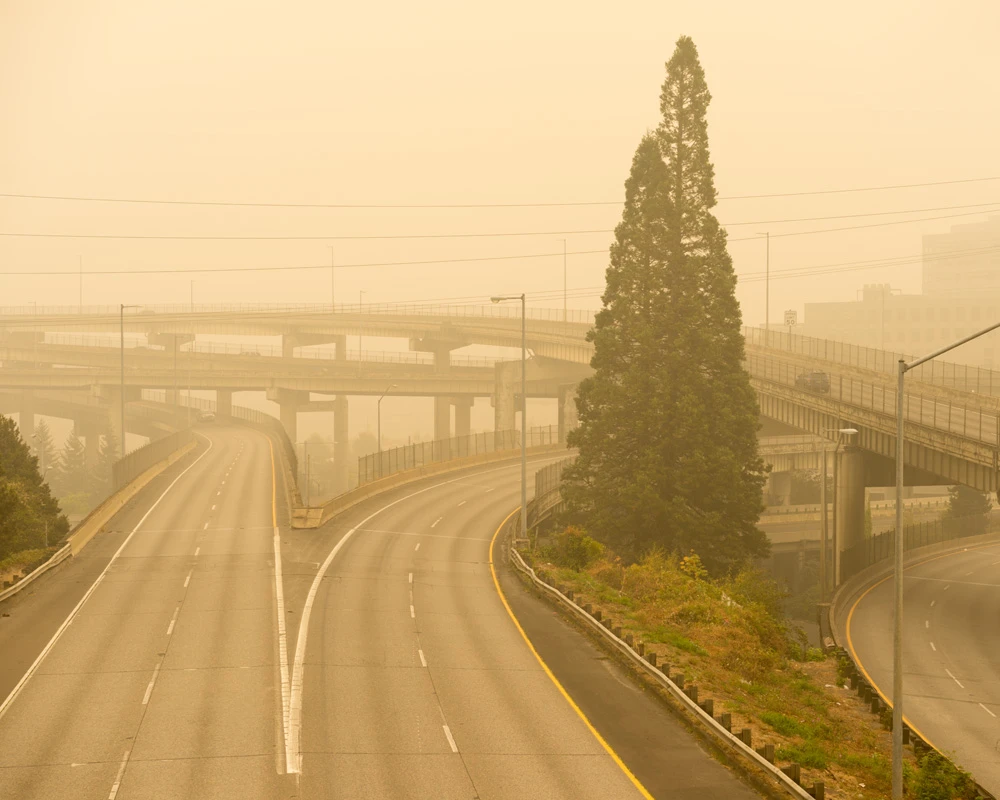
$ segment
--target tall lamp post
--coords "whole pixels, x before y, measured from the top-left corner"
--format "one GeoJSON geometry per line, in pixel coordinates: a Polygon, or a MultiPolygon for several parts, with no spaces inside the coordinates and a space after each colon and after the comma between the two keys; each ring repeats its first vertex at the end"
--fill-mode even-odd
{"type": "MultiPolygon", "coordinates": [[[[828,559],[829,543],[828,520],[827,487],[827,457],[828,451],[824,448],[822,458],[821,485],[821,539],[820,562],[820,580],[821,584],[820,601],[825,603],[829,581],[828,576],[828,559]]],[[[838,436],[835,448],[833,452],[834,460],[837,458],[843,435],[851,435],[859,433],[855,428],[829,428],[824,432],[836,432],[838,436]]],[[[833,504],[836,505],[836,483],[834,483],[833,504]]],[[[836,566],[834,571],[835,577],[834,582],[836,585],[836,566]]]]}
{"type": "Polygon", "coordinates": [[[903,507],[902,502],[904,470],[904,399],[905,373],[987,333],[1000,328],[1000,321],[951,343],[927,355],[907,362],[903,359],[898,360],[897,386],[896,489],[894,563],[893,689],[892,748],[892,800],[903,800],[903,768],[902,764],[903,732],[903,680],[902,657],[903,571],[904,544],[903,539],[903,507]]]}
{"type": "Polygon", "coordinates": [[[526,405],[526,295],[523,293],[519,295],[493,296],[489,299],[495,304],[505,301],[520,300],[522,308],[521,345],[522,354],[521,361],[521,411],[522,415],[521,438],[521,539],[527,539],[526,480],[526,448],[527,428],[526,405]]]}
{"type": "Polygon", "coordinates": [[[382,456],[381,427],[381,416],[380,407],[383,399],[392,388],[397,388],[397,384],[390,384],[378,399],[377,404],[377,428],[378,450],[379,477],[383,477],[382,456]]]}
{"type": "Polygon", "coordinates": [[[125,412],[125,378],[124,355],[124,310],[127,308],[138,308],[138,305],[131,304],[120,304],[120,381],[121,429],[121,437],[120,450],[122,460],[126,456],[125,412]]]}

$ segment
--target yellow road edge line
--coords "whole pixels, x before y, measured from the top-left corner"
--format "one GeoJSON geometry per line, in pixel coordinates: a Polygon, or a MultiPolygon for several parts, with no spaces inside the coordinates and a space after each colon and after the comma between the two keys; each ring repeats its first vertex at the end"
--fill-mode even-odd
{"type": "MultiPolygon", "coordinates": [[[[891,702],[870,676],[854,649],[851,633],[851,624],[856,609],[868,594],[885,582],[893,578],[892,573],[875,583],[859,596],[850,609],[845,627],[846,631],[847,647],[854,661],[866,679],[887,706],[892,707],[891,702]]],[[[969,550],[973,550],[996,546],[996,542],[978,545],[961,550],[928,557],[904,567],[904,571],[940,559],[960,554],[969,550]]],[[[942,752],[937,746],[904,715],[903,719],[905,724],[936,751],[942,752]]]]}
{"type": "Polygon", "coordinates": [[[269,446],[271,464],[272,480],[272,527],[277,527],[276,496],[276,479],[275,462],[273,446],[270,436],[266,436],[269,446]]]}
{"type": "Polygon", "coordinates": [[[598,742],[646,800],[655,800],[650,793],[630,770],[615,751],[601,735],[559,681],[537,651],[517,619],[510,606],[499,583],[495,568],[493,554],[496,540],[504,526],[520,509],[516,508],[503,520],[491,539],[489,551],[489,564],[493,582],[500,599],[516,628],[545,673],[598,742]]]}

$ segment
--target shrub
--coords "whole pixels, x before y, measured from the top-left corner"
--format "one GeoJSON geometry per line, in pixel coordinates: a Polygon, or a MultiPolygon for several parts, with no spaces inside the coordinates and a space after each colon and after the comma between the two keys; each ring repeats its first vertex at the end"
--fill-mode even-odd
{"type": "Polygon", "coordinates": [[[932,751],[920,759],[920,768],[914,781],[914,793],[917,800],[972,800],[978,796],[974,783],[968,774],[962,771],[943,755],[932,751]]]}
{"type": "Polygon", "coordinates": [[[599,559],[605,551],[603,545],[590,537],[581,528],[570,526],[556,537],[555,554],[559,563],[579,572],[599,559]]]}

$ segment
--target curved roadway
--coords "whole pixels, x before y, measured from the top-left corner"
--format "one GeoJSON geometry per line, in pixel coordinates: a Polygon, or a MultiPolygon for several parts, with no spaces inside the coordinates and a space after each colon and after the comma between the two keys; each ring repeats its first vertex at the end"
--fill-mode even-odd
{"type": "Polygon", "coordinates": [[[546,605],[505,578],[506,592],[536,646],[594,721],[585,720],[546,672],[502,603],[490,569],[490,540],[518,500],[519,465],[484,466],[402,487],[362,503],[319,531],[283,531],[278,540],[269,440],[251,428],[203,425],[206,444],[148,487],[82,553],[0,608],[0,763],[0,797],[33,798],[380,798],[491,798],[749,798],[755,795],[703,750],[673,717],[546,605]],[[613,746],[652,791],[647,793],[627,773],[613,746]]]}
{"type": "MultiPolygon", "coordinates": [[[[921,560],[906,569],[904,587],[904,713],[909,723],[936,747],[952,756],[988,790],[1000,796],[1000,578],[1000,543],[921,560]]],[[[848,643],[882,694],[892,694],[892,577],[874,586],[856,602],[847,622],[848,643]]]]}

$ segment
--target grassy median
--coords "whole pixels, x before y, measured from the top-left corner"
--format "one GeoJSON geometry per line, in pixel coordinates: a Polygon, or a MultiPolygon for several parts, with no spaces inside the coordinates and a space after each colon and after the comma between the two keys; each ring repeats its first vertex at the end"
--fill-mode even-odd
{"type": "MultiPolygon", "coordinates": [[[[568,528],[533,553],[533,566],[573,589],[578,603],[590,603],[642,643],[675,673],[683,673],[686,683],[698,684],[699,699],[714,698],[715,713],[731,712],[733,731],[750,728],[754,748],[773,743],[779,767],[792,762],[800,764],[804,786],[823,780],[828,798],[884,798],[890,796],[890,735],[838,676],[836,661],[807,646],[804,635],[784,619],[784,594],[772,579],[752,567],[721,581],[709,580],[696,555],[680,558],[654,552],[639,563],[627,566],[580,530],[568,528]]],[[[944,759],[929,756],[918,764],[907,751],[907,796],[923,800],[946,800],[975,797],[970,781],[944,759]]]]}

